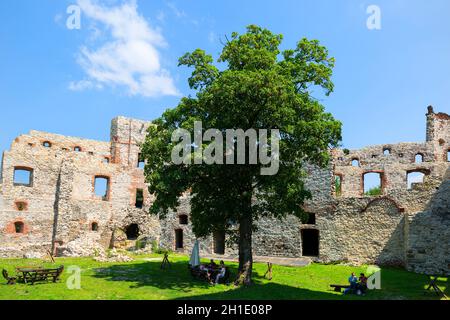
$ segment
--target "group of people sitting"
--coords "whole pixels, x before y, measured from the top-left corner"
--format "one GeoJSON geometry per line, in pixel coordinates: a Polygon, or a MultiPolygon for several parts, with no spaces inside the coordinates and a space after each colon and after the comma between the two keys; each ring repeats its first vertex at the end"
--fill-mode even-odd
{"type": "Polygon", "coordinates": [[[208,282],[215,285],[215,284],[219,284],[220,281],[226,277],[227,273],[227,269],[225,265],[224,261],[220,261],[219,265],[216,264],[213,259],[211,259],[209,264],[201,264],[198,268],[199,272],[200,270],[200,274],[204,276],[208,282]]]}
{"type": "Polygon", "coordinates": [[[344,295],[348,293],[355,293],[358,295],[364,295],[367,290],[367,284],[368,278],[363,274],[365,273],[361,273],[359,278],[356,277],[354,273],[352,273],[348,280],[350,285],[349,287],[345,289],[344,294],[344,295]]]}

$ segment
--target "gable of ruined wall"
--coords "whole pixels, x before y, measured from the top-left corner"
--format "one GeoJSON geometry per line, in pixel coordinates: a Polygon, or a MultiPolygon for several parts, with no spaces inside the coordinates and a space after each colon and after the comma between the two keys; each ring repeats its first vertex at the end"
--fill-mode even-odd
{"type": "Polygon", "coordinates": [[[140,152],[140,147],[145,140],[150,123],[145,121],[122,117],[117,117],[112,120],[111,125],[111,149],[113,162],[127,167],[134,168],[137,166],[139,160],[138,156],[140,152]]]}
{"type": "Polygon", "coordinates": [[[395,265],[404,265],[404,215],[395,202],[387,198],[372,199],[366,198],[347,198],[338,202],[335,211],[325,216],[320,225],[320,237],[321,241],[320,256],[323,261],[349,261],[353,263],[373,263],[395,265]]]}

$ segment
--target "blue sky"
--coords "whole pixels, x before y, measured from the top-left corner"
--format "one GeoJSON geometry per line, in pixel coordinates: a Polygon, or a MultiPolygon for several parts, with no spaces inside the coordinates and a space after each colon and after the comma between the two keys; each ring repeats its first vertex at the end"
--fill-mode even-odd
{"type": "Polygon", "coordinates": [[[15,137],[32,129],[102,140],[109,140],[110,120],[117,115],[121,115],[151,120],[157,117],[166,109],[176,106],[181,96],[190,93],[187,85],[188,69],[177,67],[177,59],[186,52],[201,48],[217,57],[221,49],[220,40],[234,31],[243,32],[248,24],[258,24],[284,36],[283,48],[292,48],[301,37],[319,39],[337,60],[334,76],[335,92],[322,101],[328,111],[344,123],[343,134],[343,145],[348,148],[358,148],[366,145],[425,140],[425,108],[431,103],[437,111],[450,112],[450,2],[446,0],[423,1],[403,0],[340,1],[324,0],[250,0],[242,1],[172,0],[103,1],[85,0],[0,0],[0,71],[0,150],[7,150],[15,137]],[[67,7],[74,4],[81,6],[81,30],[70,30],[66,27],[67,7]],[[381,30],[370,30],[366,27],[367,7],[373,3],[381,8],[381,30]]]}

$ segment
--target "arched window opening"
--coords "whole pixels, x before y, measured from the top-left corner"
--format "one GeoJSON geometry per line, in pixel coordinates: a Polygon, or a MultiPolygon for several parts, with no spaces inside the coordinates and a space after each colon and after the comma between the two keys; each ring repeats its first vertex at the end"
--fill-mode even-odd
{"type": "Polygon", "coordinates": [[[424,160],[424,158],[422,154],[419,153],[415,155],[415,163],[418,164],[422,163],[424,160]]]}

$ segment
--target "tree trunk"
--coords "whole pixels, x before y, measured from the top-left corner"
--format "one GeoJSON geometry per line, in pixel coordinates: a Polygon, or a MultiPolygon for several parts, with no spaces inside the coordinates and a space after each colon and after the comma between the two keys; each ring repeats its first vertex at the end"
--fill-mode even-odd
{"type": "Polygon", "coordinates": [[[240,220],[239,231],[239,271],[238,276],[235,282],[235,285],[250,285],[252,282],[251,278],[252,274],[253,257],[252,252],[252,216],[251,211],[245,214],[240,220]]]}

